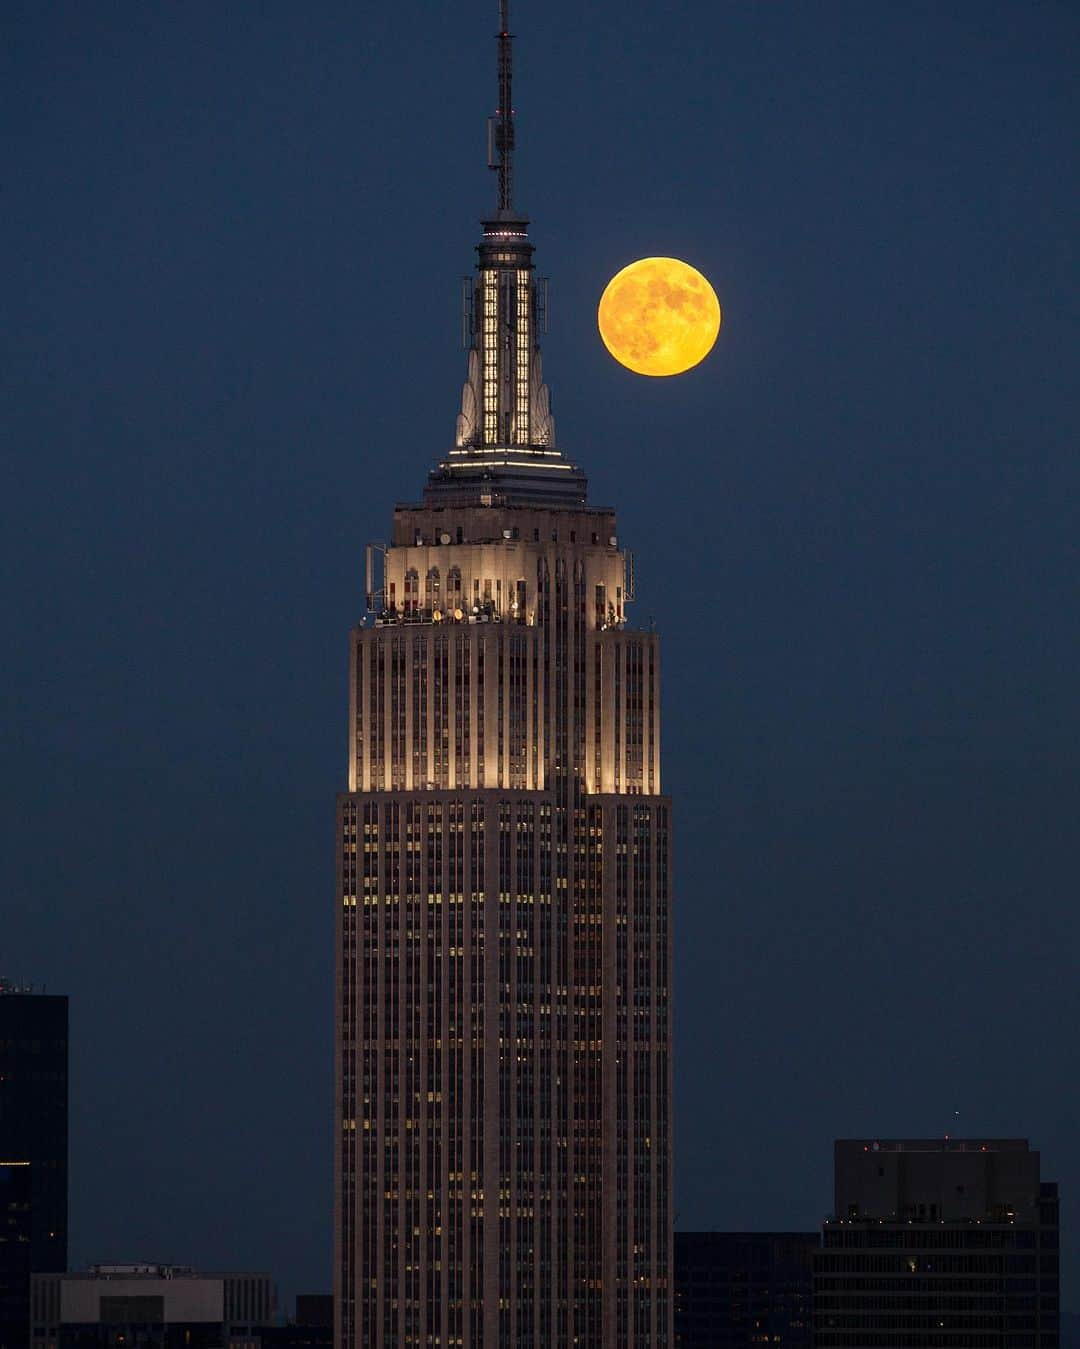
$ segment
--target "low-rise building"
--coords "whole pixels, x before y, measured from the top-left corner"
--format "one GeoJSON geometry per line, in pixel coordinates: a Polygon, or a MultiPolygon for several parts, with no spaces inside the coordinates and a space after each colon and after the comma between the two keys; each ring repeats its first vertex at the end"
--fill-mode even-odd
{"type": "Polygon", "coordinates": [[[261,1349],[262,1330],[275,1322],[277,1292],[269,1275],[258,1272],[201,1273],[188,1266],[156,1264],[99,1264],[79,1273],[34,1274],[31,1283],[31,1349],[261,1349]]]}

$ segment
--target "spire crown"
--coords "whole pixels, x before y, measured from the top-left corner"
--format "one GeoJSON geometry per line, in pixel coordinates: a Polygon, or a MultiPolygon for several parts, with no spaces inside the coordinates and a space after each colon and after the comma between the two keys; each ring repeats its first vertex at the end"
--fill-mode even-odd
{"type": "Polygon", "coordinates": [[[424,500],[430,504],[476,502],[482,505],[555,505],[577,509],[585,505],[586,478],[577,466],[566,461],[557,447],[549,391],[544,379],[539,337],[546,320],[546,286],[535,281],[527,218],[512,205],[514,130],[512,95],[512,36],[509,30],[508,0],[500,0],[500,30],[497,36],[499,100],[495,116],[489,119],[489,167],[498,174],[497,210],[483,220],[475,276],[464,278],[462,329],[468,360],[453,448],[430,474],[424,500]]]}

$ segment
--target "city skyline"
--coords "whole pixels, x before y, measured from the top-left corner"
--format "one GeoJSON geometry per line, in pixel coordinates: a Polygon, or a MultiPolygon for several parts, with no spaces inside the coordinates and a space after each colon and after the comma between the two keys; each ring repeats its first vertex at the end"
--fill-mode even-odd
{"type": "MultiPolygon", "coordinates": [[[[1076,95],[1064,81],[1077,23],[1053,7],[980,6],[979,15],[887,16],[844,4],[813,18],[785,6],[761,15],[689,5],[676,25],[653,10],[520,9],[523,205],[542,229],[543,267],[554,276],[547,361],[562,438],[638,553],[640,622],[655,616],[665,639],[665,782],[679,799],[676,1179],[679,1226],[814,1227],[828,1192],[828,1141],[843,1134],[964,1132],[1032,1137],[1061,1182],[1065,1234],[1077,1201],[1067,1148],[1075,1115],[1072,868],[1077,720],[1071,686],[1075,395],[1071,394],[1074,184],[1062,172],[1076,95]],[[668,389],[611,367],[594,331],[596,299],[617,266],[652,250],[686,257],[715,281],[726,318],[714,355],[668,389]],[[750,1149],[737,1173],[715,1168],[716,1138],[750,1149]]],[[[329,1265],[329,1240],[296,1242],[296,1213],[314,1230],[329,1182],[330,1016],[326,785],[341,778],[342,634],[355,619],[364,545],[443,441],[460,382],[457,285],[490,184],[481,166],[491,58],[457,10],[296,16],[282,3],[251,24],[201,8],[126,24],[68,7],[18,7],[7,85],[19,134],[8,236],[15,270],[4,396],[14,443],[7,601],[17,639],[4,680],[9,736],[6,969],[69,993],[83,1018],[73,1034],[72,1262],[124,1254],[116,1243],[221,1265],[194,1197],[209,1174],[234,1211],[259,1213],[230,1257],[251,1268],[297,1268],[303,1286],[329,1265]]]]}

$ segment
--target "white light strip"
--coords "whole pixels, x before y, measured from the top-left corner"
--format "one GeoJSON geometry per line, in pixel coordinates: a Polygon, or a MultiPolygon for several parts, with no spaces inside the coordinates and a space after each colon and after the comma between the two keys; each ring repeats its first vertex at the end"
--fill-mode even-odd
{"type": "MultiPolygon", "coordinates": [[[[534,461],[522,461],[505,459],[487,460],[470,459],[467,466],[471,467],[501,467],[508,466],[547,470],[572,471],[573,466],[565,463],[554,464],[538,463],[534,461]]],[[[466,466],[462,464],[456,464],[445,461],[440,467],[452,469],[466,466]]]]}
{"type": "MultiPolygon", "coordinates": [[[[519,455],[525,449],[524,445],[489,445],[487,452],[491,455],[497,455],[501,450],[510,455],[519,455]]],[[[529,446],[529,453],[540,459],[562,459],[562,449],[534,449],[529,446]]],[[[450,455],[456,456],[462,459],[470,459],[479,452],[475,447],[464,446],[450,450],[450,455]]]]}

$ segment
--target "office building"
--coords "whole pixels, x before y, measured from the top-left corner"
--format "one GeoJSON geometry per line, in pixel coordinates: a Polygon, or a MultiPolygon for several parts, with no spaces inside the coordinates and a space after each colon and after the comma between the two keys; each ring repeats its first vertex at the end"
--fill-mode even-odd
{"type": "Polygon", "coordinates": [[[98,1264],[81,1273],[35,1274],[31,1281],[31,1349],[260,1349],[262,1331],[273,1326],[277,1300],[273,1283],[266,1273],[200,1273],[187,1266],[160,1264],[98,1264]]]}
{"type": "Polygon", "coordinates": [[[8,1161],[0,1159],[0,1349],[24,1349],[27,1344],[31,1263],[32,1218],[31,1165],[28,1160],[8,1161]]]}
{"type": "Polygon", "coordinates": [[[675,1344],[678,1349],[743,1349],[750,1346],[770,1345],[778,1349],[810,1349],[812,1342],[812,1256],[821,1243],[818,1232],[674,1232],[675,1344]]]}
{"type": "Polygon", "coordinates": [[[1059,1269],[1057,1185],[1041,1178],[1039,1154],[1020,1139],[840,1140],[835,1144],[835,1214],[823,1226],[823,1248],[815,1258],[814,1284],[815,1342],[822,1349],[884,1349],[953,1346],[957,1349],[1059,1349],[1059,1269]]]}
{"type": "Polygon", "coordinates": [[[68,998],[40,993],[0,980],[0,1349],[27,1349],[29,1282],[32,1272],[63,1270],[67,1263],[68,1141],[68,998]]]}
{"type": "Polygon", "coordinates": [[[504,5],[499,40],[499,110],[491,129],[498,204],[485,221],[463,312],[468,361],[453,443],[429,473],[421,502],[395,507],[389,544],[368,555],[368,615],[351,640],[348,785],[338,807],[335,1294],[340,1349],[434,1344],[551,1349],[580,1345],[658,1349],[671,1343],[670,987],[670,803],[660,792],[659,639],[628,624],[634,574],[611,508],[588,505],[585,473],[561,451],[539,353],[544,287],[536,280],[527,222],[512,199],[511,45],[504,5]]]}

